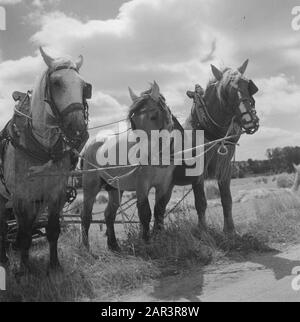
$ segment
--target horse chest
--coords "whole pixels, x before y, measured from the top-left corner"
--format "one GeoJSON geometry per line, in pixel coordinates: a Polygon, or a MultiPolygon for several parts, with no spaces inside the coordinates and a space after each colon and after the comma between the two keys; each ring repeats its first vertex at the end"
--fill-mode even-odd
{"type": "Polygon", "coordinates": [[[5,179],[8,188],[14,198],[19,199],[36,201],[45,200],[43,201],[56,200],[62,195],[66,188],[68,177],[66,176],[59,176],[55,175],[55,172],[60,171],[68,171],[70,167],[70,162],[69,157],[66,157],[56,164],[33,176],[29,175],[32,167],[43,166],[38,162],[30,159],[21,153],[17,152],[13,149],[8,149],[6,156],[4,170],[5,168],[5,179]]]}

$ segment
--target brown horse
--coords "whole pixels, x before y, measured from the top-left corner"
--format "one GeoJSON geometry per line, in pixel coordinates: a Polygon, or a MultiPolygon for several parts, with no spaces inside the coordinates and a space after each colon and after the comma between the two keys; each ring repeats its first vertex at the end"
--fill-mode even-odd
{"type": "Polygon", "coordinates": [[[44,210],[48,209],[48,223],[46,229],[47,237],[50,247],[50,269],[60,268],[57,251],[57,244],[60,232],[59,215],[66,201],[66,190],[68,178],[55,176],[42,175],[54,171],[68,172],[76,162],[75,152],[81,150],[88,137],[87,126],[87,100],[91,95],[91,85],[86,83],[79,74],[83,61],[82,55],[76,62],[64,58],[54,59],[49,56],[40,48],[41,54],[47,67],[38,80],[31,97],[27,96],[28,108],[28,114],[21,108],[17,110],[1,135],[3,140],[6,144],[2,158],[2,169],[3,175],[0,187],[0,260],[3,264],[8,260],[5,247],[6,237],[6,225],[7,203],[10,199],[18,225],[18,230],[16,243],[21,252],[21,268],[27,269],[29,262],[29,251],[32,240],[32,229],[38,217],[44,210]],[[41,175],[42,176],[29,176],[33,173],[41,175]]]}
{"type": "MultiPolygon", "coordinates": [[[[259,90],[253,82],[244,77],[245,72],[248,64],[248,59],[241,67],[236,70],[228,68],[221,71],[212,65],[212,71],[215,79],[209,82],[205,92],[204,97],[199,96],[196,92],[188,92],[188,96],[194,99],[194,102],[191,113],[184,125],[184,129],[189,130],[204,130],[206,143],[225,137],[228,134],[235,136],[227,141],[224,146],[219,144],[214,147],[208,146],[205,158],[205,170],[204,175],[193,177],[186,176],[185,166],[177,166],[174,172],[173,185],[192,185],[195,199],[195,207],[198,214],[198,220],[199,228],[205,231],[207,229],[205,217],[205,213],[207,206],[204,188],[204,178],[208,170],[216,176],[220,192],[224,216],[224,233],[231,235],[235,235],[235,228],[232,216],[232,200],[230,188],[231,176],[231,161],[234,155],[236,145],[243,130],[246,134],[253,134],[258,130],[259,122],[255,109],[255,102],[252,96],[259,90]]],[[[154,218],[161,223],[163,220],[163,215],[160,219],[154,218]]]]}
{"type": "MultiPolygon", "coordinates": [[[[103,186],[108,191],[109,197],[108,205],[105,210],[105,218],[107,227],[108,247],[113,250],[119,250],[114,229],[114,224],[116,213],[119,208],[123,191],[136,191],[138,212],[142,227],[142,238],[147,241],[149,238],[149,234],[151,215],[151,211],[148,199],[148,195],[151,188],[155,186],[156,192],[156,201],[154,211],[154,216],[158,220],[163,213],[171,195],[170,185],[172,181],[174,166],[165,166],[167,167],[144,165],[131,169],[111,169],[109,162],[108,165],[110,168],[105,171],[98,171],[96,176],[94,172],[83,174],[84,205],[82,213],[82,225],[83,243],[89,248],[88,234],[92,216],[92,211],[95,198],[103,186]],[[119,177],[119,186],[112,184],[108,184],[110,178],[114,178],[119,177]]],[[[163,130],[172,131],[174,127],[174,119],[161,94],[158,85],[154,82],[150,90],[143,92],[140,97],[136,96],[130,89],[130,92],[133,103],[129,110],[128,119],[130,122],[133,130],[143,129],[147,134],[147,139],[153,130],[163,130]]],[[[84,155],[84,170],[92,170],[97,163],[97,155],[98,151],[109,145],[109,138],[105,138],[104,142],[93,142],[87,149],[84,155]]],[[[133,144],[129,142],[127,134],[125,136],[119,135],[111,145],[117,152],[116,166],[120,165],[120,146],[128,146],[123,154],[128,158],[133,144]]]]}

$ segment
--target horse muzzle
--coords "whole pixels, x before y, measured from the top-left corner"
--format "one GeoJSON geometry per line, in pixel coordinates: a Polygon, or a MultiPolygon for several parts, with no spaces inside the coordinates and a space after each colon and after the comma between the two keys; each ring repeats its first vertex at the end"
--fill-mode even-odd
{"type": "Polygon", "coordinates": [[[85,115],[85,108],[83,104],[79,103],[73,103],[68,106],[61,114],[62,121],[63,127],[63,131],[70,141],[78,142],[76,145],[83,141],[88,135],[87,125],[87,121],[85,115]]]}
{"type": "Polygon", "coordinates": [[[259,118],[257,115],[255,108],[255,102],[253,98],[244,98],[240,97],[239,110],[239,116],[242,128],[245,130],[246,134],[253,134],[258,131],[259,127],[259,118]]]}

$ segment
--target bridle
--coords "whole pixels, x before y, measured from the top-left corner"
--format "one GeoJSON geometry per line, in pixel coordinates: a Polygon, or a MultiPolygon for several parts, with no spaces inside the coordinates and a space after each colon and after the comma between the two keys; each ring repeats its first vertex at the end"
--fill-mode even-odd
{"type": "Polygon", "coordinates": [[[152,98],[150,94],[142,94],[142,96],[136,100],[133,104],[130,109],[134,112],[130,113],[129,118],[131,125],[132,130],[136,130],[136,127],[134,123],[133,118],[138,115],[146,114],[149,110],[150,109],[146,109],[136,110],[149,99],[156,103],[161,110],[162,110],[165,115],[169,113],[171,118],[172,118],[172,114],[170,109],[167,105],[165,99],[161,94],[158,101],[157,101],[152,98]]]}
{"type": "Polygon", "coordinates": [[[253,97],[258,91],[257,87],[252,80],[249,80],[248,87],[248,89],[249,95],[244,95],[244,92],[242,91],[238,88],[237,91],[239,102],[237,114],[240,120],[241,120],[241,124],[246,134],[253,134],[258,131],[259,127],[259,118],[257,117],[257,113],[255,107],[255,101],[253,97]],[[244,106],[244,111],[243,109],[244,106]]]}
{"type": "MultiPolygon", "coordinates": [[[[245,93],[236,85],[229,84],[237,91],[238,99],[238,103],[236,107],[233,111],[233,117],[230,121],[234,119],[239,123],[243,130],[246,134],[254,134],[259,128],[259,119],[257,116],[255,108],[255,101],[253,95],[257,93],[258,89],[252,80],[248,80],[248,91],[249,95],[245,95],[245,93]]],[[[195,112],[197,120],[197,127],[203,127],[207,130],[212,132],[218,132],[222,133],[228,129],[228,126],[223,126],[218,123],[211,115],[208,110],[207,105],[203,97],[196,92],[188,91],[187,93],[188,97],[194,99],[194,104],[193,109],[195,112]]]]}
{"type": "Polygon", "coordinates": [[[88,125],[89,117],[89,107],[87,101],[88,98],[89,100],[92,96],[92,85],[88,83],[84,82],[83,95],[83,103],[73,103],[68,106],[62,111],[60,111],[55,103],[52,95],[51,86],[50,87],[51,82],[50,78],[53,73],[65,69],[69,70],[73,70],[77,73],[79,73],[78,69],[71,67],[64,66],[60,66],[53,69],[48,69],[46,76],[46,80],[45,95],[44,100],[49,106],[53,115],[54,116],[50,115],[58,126],[61,131],[64,141],[70,146],[76,148],[80,142],[78,142],[84,140],[88,133],[86,130],[88,125]],[[65,126],[65,119],[69,114],[80,110],[83,114],[86,128],[83,134],[81,132],[78,136],[72,137],[66,132],[68,132],[65,126]]]}

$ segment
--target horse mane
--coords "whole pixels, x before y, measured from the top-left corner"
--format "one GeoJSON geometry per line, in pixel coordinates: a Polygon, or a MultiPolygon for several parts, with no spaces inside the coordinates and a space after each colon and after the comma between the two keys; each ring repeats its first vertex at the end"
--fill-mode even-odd
{"type": "MultiPolygon", "coordinates": [[[[214,166],[212,168],[208,167],[205,172],[205,177],[211,177],[213,176],[219,180],[228,180],[231,176],[231,160],[235,152],[235,146],[228,146],[228,155],[222,156],[217,154],[213,157],[216,158],[214,166]]],[[[210,79],[208,83],[206,88],[206,92],[210,91],[210,90],[215,87],[217,99],[219,100],[220,106],[221,108],[225,108],[226,103],[225,101],[226,97],[224,94],[229,84],[234,80],[240,77],[240,73],[228,67],[226,67],[220,71],[222,71],[223,75],[222,79],[219,81],[215,78],[210,79]]],[[[212,152],[216,154],[216,151],[212,152]]]]}
{"type": "Polygon", "coordinates": [[[216,88],[217,96],[221,104],[221,106],[224,106],[224,95],[222,95],[229,83],[233,80],[239,77],[240,77],[240,73],[237,71],[235,71],[228,67],[225,67],[225,68],[221,70],[223,74],[223,78],[219,81],[215,78],[213,78],[209,80],[207,85],[206,90],[210,89],[213,85],[216,88]]]}

